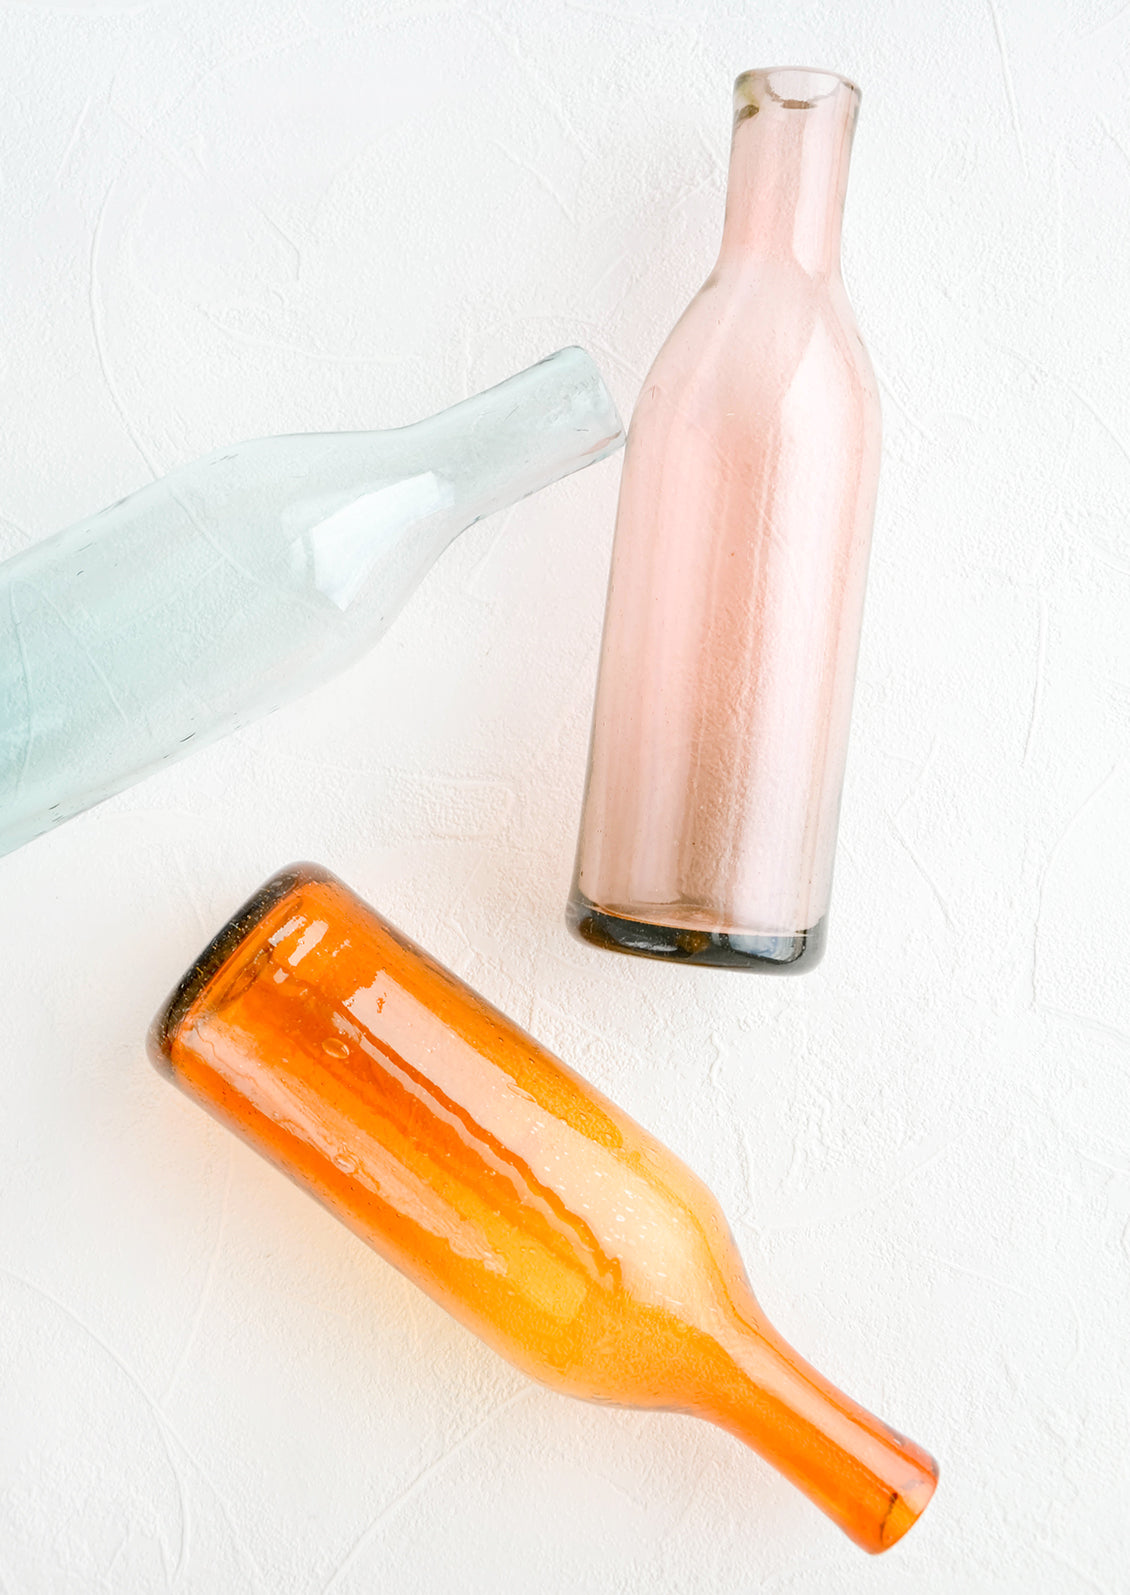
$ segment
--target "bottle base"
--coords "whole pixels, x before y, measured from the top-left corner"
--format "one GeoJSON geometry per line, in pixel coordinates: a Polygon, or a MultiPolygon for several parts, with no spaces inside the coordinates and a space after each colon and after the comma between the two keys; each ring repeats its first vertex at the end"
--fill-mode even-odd
{"type": "Polygon", "coordinates": [[[633,920],[604,912],[575,887],[566,910],[567,926],[576,938],[594,946],[631,955],[698,966],[717,967],[786,975],[806,973],[819,962],[825,949],[826,915],[811,928],[788,935],[739,934],[661,925],[633,920]]]}
{"type": "Polygon", "coordinates": [[[296,887],[312,881],[337,881],[333,875],[319,866],[305,863],[296,863],[276,872],[230,917],[195,960],[162,1005],[148,1030],[147,1045],[150,1058],[160,1071],[168,1073],[173,1038],[196,999],[258,922],[283,898],[296,887]]]}

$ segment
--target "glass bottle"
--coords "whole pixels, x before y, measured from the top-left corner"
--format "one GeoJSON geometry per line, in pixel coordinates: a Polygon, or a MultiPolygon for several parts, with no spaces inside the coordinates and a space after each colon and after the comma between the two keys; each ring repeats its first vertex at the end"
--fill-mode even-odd
{"type": "Polygon", "coordinates": [[[880,449],[878,389],[840,275],[840,226],[860,91],[835,73],[782,67],[738,77],[724,232],[717,265],[666,341],[645,381],[631,422],[622,478],[586,792],[569,920],[574,933],[597,945],[646,956],[789,973],[812,967],[823,947],[880,449]]]}
{"type": "Polygon", "coordinates": [[[319,1199],[361,1237],[512,1363],[557,1390],[592,1400],[694,1413],[732,1432],[777,1467],[867,1551],[884,1551],[910,1528],[933,1494],[937,1471],[930,1457],[832,1387],[775,1334],[752,1295],[723,1215],[710,1193],[682,1163],[610,1102],[364,904],[340,880],[312,865],[295,865],[277,874],[231,919],[187,973],[150,1029],[150,1055],[172,1081],[319,1199]]]}
{"type": "Polygon", "coordinates": [[[172,473],[100,513],[33,546],[0,566],[0,853],[7,852],[163,765],[288,701],[344,668],[379,638],[423,576],[455,536],[473,522],[616,450],[623,438],[621,422],[596,368],[583,349],[569,348],[424,422],[379,432],[274,437],[238,444],[172,473]]]}

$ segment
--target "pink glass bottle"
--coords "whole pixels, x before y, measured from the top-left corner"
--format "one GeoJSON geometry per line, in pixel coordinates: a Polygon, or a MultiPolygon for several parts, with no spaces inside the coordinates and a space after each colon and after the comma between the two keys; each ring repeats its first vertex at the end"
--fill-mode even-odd
{"type": "Polygon", "coordinates": [[[836,74],[799,68],[748,71],[738,78],[725,224],[718,263],[659,353],[638,399],[625,456],[576,876],[568,913],[571,928],[586,941],[625,952],[702,964],[794,972],[812,967],[823,948],[880,449],[877,385],[840,276],[840,228],[859,90],[836,74]]]}

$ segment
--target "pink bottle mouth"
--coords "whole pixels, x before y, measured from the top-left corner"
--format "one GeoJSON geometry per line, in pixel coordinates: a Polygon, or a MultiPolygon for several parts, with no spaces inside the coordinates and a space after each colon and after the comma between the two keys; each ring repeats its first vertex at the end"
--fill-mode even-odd
{"type": "Polygon", "coordinates": [[[734,87],[735,109],[748,108],[747,114],[755,114],[763,99],[767,99],[787,109],[804,110],[815,108],[819,103],[847,90],[858,104],[862,96],[857,84],[840,74],[822,69],[793,66],[751,69],[738,75],[734,87]]]}

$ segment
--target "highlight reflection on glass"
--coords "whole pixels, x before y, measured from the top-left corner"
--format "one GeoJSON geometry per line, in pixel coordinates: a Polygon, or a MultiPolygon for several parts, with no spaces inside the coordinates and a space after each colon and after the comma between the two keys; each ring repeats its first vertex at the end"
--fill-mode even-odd
{"type": "Polygon", "coordinates": [[[150,1031],[150,1053],[176,1084],[321,1200],[360,1236],[511,1362],[559,1391],[594,1400],[691,1412],[730,1430],[774,1464],[867,1551],[884,1551],[911,1527],[932,1495],[937,1473],[931,1458],[832,1387],[785,1344],[761,1315],[716,1200],[683,1164],[617,1108],[320,868],[298,864],[277,874],[238,912],[189,971],[150,1031]]]}

